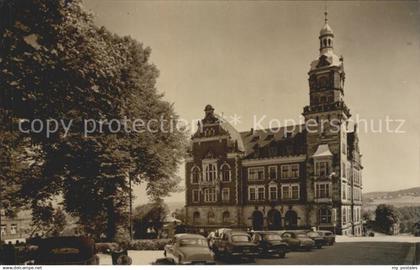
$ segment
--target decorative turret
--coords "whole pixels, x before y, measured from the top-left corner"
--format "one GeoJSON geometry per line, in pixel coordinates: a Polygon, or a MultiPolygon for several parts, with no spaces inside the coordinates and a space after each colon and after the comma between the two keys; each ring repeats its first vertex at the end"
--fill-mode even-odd
{"type": "Polygon", "coordinates": [[[334,34],[331,28],[328,23],[328,13],[326,10],[324,14],[325,16],[325,23],[320,32],[319,41],[320,39],[320,52],[321,56],[322,54],[331,53],[333,50],[333,44],[334,34]]]}

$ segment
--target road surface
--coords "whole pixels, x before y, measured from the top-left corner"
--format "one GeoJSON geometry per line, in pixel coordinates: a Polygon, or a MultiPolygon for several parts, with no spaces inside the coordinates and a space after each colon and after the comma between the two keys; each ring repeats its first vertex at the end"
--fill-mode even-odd
{"type": "MultiPolygon", "coordinates": [[[[420,263],[420,243],[388,242],[339,242],[332,246],[325,247],[308,252],[290,252],[285,259],[275,258],[257,258],[254,263],[246,262],[239,262],[240,263],[248,264],[271,265],[399,265],[420,263]]],[[[144,265],[151,264],[159,258],[163,258],[163,251],[139,251],[129,250],[129,255],[132,259],[134,265],[144,265]]],[[[111,264],[111,259],[109,255],[99,254],[101,264],[111,264]]],[[[228,262],[218,261],[217,264],[233,264],[228,262]]],[[[238,264],[238,262],[234,262],[234,264],[238,264]]]]}

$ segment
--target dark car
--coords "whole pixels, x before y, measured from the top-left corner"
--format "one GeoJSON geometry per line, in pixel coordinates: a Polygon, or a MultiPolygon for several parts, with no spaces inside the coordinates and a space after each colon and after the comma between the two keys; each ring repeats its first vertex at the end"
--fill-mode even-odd
{"type": "Polygon", "coordinates": [[[291,250],[303,250],[310,251],[314,247],[315,243],[312,239],[309,238],[305,232],[304,232],[285,231],[287,232],[282,233],[281,235],[282,239],[286,242],[291,250]]]}
{"type": "Polygon", "coordinates": [[[327,244],[328,245],[333,246],[335,242],[335,238],[336,238],[334,233],[330,231],[326,230],[318,230],[317,232],[324,238],[327,244]]]}
{"type": "Polygon", "coordinates": [[[99,258],[96,254],[95,244],[94,240],[88,237],[80,236],[66,236],[64,237],[55,237],[37,240],[34,244],[38,247],[34,255],[34,264],[39,265],[99,265],[99,258]]]}
{"type": "Polygon", "coordinates": [[[244,258],[248,258],[252,259],[258,255],[258,245],[251,241],[251,236],[247,233],[243,231],[228,230],[224,230],[219,240],[215,242],[213,250],[218,257],[229,258],[233,259],[244,258]]]}
{"type": "Polygon", "coordinates": [[[274,232],[254,231],[252,238],[253,242],[258,245],[259,254],[263,256],[277,256],[283,259],[288,251],[288,244],[282,240],[280,234],[274,232]]]}
{"type": "Polygon", "coordinates": [[[415,222],[414,229],[414,233],[413,231],[414,236],[418,237],[419,235],[420,237],[420,222],[416,223],[415,222]]]}
{"type": "Polygon", "coordinates": [[[204,236],[197,234],[189,234],[185,233],[183,234],[176,234],[172,240],[170,244],[166,245],[164,249],[164,256],[172,260],[177,264],[215,264],[214,255],[210,249],[209,249],[207,240],[204,236]]]}
{"type": "Polygon", "coordinates": [[[319,249],[323,248],[321,247],[327,245],[327,242],[323,236],[319,233],[315,231],[309,231],[305,233],[308,237],[314,241],[315,245],[315,246],[319,249]]]}

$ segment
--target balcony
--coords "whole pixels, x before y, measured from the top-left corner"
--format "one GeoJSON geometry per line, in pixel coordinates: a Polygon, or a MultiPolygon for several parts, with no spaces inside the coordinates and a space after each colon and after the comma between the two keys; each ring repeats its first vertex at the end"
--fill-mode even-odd
{"type": "Polygon", "coordinates": [[[339,110],[343,110],[345,114],[349,117],[351,116],[349,108],[347,107],[343,101],[338,101],[336,102],[327,104],[323,104],[310,106],[305,106],[304,109],[304,114],[314,113],[321,112],[339,110]]]}

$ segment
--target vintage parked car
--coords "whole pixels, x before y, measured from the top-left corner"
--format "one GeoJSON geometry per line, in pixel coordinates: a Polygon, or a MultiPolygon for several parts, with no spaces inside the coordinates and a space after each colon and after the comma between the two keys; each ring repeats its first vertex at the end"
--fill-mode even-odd
{"type": "Polygon", "coordinates": [[[255,231],[252,235],[252,241],[258,245],[258,250],[260,255],[265,256],[277,256],[281,258],[285,257],[288,250],[288,244],[282,240],[280,234],[274,232],[266,231],[255,231]]]}
{"type": "Polygon", "coordinates": [[[315,242],[311,239],[309,238],[305,232],[304,232],[285,231],[287,232],[282,233],[281,235],[282,239],[286,242],[291,250],[303,250],[310,251],[315,246],[315,242]]]}
{"type": "Polygon", "coordinates": [[[164,256],[173,260],[177,264],[215,264],[213,252],[209,249],[207,240],[204,236],[197,234],[190,234],[185,233],[181,234],[176,234],[169,244],[164,247],[164,256]]]}
{"type": "Polygon", "coordinates": [[[328,246],[329,245],[331,246],[334,245],[335,241],[335,234],[333,232],[326,230],[318,230],[317,232],[324,238],[328,246]]]}
{"type": "Polygon", "coordinates": [[[37,246],[36,252],[34,254],[34,264],[39,265],[99,265],[99,258],[96,254],[95,243],[93,239],[83,236],[63,236],[36,240],[33,244],[37,246]]]}
{"type": "Polygon", "coordinates": [[[414,229],[414,236],[418,237],[419,235],[420,237],[420,222],[416,223],[415,222],[414,229]]]}
{"type": "Polygon", "coordinates": [[[322,235],[321,235],[316,231],[308,231],[307,230],[306,235],[315,242],[315,246],[319,249],[323,248],[321,247],[327,245],[327,242],[322,235]]]}
{"type": "Polygon", "coordinates": [[[251,241],[251,236],[247,233],[243,231],[237,231],[229,229],[230,230],[224,230],[222,234],[218,240],[214,243],[213,250],[216,256],[234,259],[247,258],[251,259],[258,255],[258,248],[257,244],[251,241]]]}

